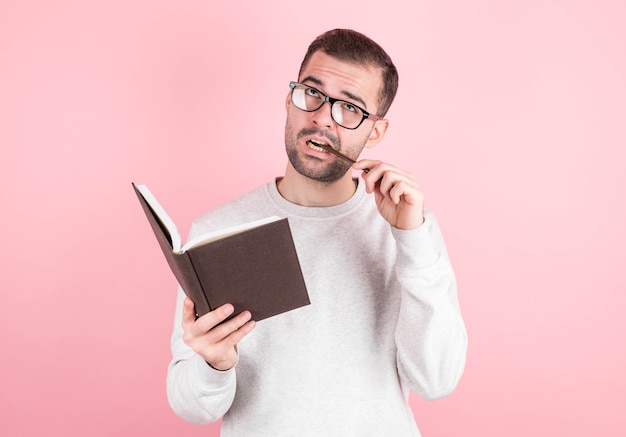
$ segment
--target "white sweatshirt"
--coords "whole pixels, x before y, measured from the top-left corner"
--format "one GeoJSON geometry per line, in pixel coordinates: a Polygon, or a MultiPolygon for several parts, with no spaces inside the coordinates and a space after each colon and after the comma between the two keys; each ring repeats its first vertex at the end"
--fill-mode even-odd
{"type": "Polygon", "coordinates": [[[310,305],[258,322],[256,328],[238,345],[239,361],[233,369],[221,372],[211,368],[183,342],[181,325],[183,293],[179,290],[172,341],[173,358],[168,370],[167,387],[170,405],[178,415],[191,422],[200,424],[213,422],[223,416],[221,436],[299,436],[420,436],[407,400],[409,388],[425,399],[435,399],[451,393],[461,377],[465,364],[467,337],[458,302],[455,278],[437,222],[431,213],[425,212],[425,224],[414,230],[399,230],[390,226],[378,213],[373,197],[365,192],[364,182],[359,181],[356,193],[345,203],[330,207],[303,207],[288,202],[279,194],[274,181],[204,215],[194,222],[189,238],[205,231],[223,228],[273,215],[288,217],[310,298],[310,305]]]}

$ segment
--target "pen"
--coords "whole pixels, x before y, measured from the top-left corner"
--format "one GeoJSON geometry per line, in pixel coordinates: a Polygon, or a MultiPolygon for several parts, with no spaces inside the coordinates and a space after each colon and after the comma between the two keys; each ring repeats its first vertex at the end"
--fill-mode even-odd
{"type": "MultiPolygon", "coordinates": [[[[349,162],[353,165],[356,161],[336,150],[331,146],[327,144],[317,144],[316,142],[316,146],[320,147],[329,152],[340,158],[344,159],[344,160],[349,162]]],[[[366,173],[370,171],[369,167],[362,170],[366,173]]]]}

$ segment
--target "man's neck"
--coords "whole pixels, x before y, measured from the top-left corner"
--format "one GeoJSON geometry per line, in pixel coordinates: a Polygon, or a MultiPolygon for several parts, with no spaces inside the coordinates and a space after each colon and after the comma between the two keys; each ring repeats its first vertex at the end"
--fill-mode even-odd
{"type": "Polygon", "coordinates": [[[338,181],[331,183],[316,181],[299,174],[292,166],[288,165],[284,177],[277,182],[277,188],[282,197],[295,204],[303,206],[314,207],[334,206],[343,203],[352,197],[356,189],[354,181],[350,171],[338,181]]]}

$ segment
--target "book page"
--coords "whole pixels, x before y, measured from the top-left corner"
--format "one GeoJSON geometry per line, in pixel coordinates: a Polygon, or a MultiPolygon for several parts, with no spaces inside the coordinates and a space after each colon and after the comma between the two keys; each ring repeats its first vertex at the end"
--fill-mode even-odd
{"type": "Polygon", "coordinates": [[[223,238],[269,223],[282,219],[276,216],[271,216],[266,218],[251,222],[215,231],[198,236],[190,240],[181,248],[181,253],[193,247],[223,238]]]}
{"type": "Polygon", "coordinates": [[[181,237],[175,224],[165,210],[150,191],[145,185],[136,185],[137,188],[155,214],[157,218],[165,228],[171,240],[172,246],[172,250],[175,252],[180,252],[182,243],[181,237]]]}

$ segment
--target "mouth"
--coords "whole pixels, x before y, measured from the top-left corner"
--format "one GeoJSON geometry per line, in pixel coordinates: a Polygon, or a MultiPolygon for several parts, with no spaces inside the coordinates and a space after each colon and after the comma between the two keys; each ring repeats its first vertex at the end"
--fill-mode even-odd
{"type": "Polygon", "coordinates": [[[316,151],[323,152],[327,152],[327,148],[332,147],[326,143],[319,141],[311,139],[306,142],[306,143],[309,147],[310,148],[316,151]]]}

